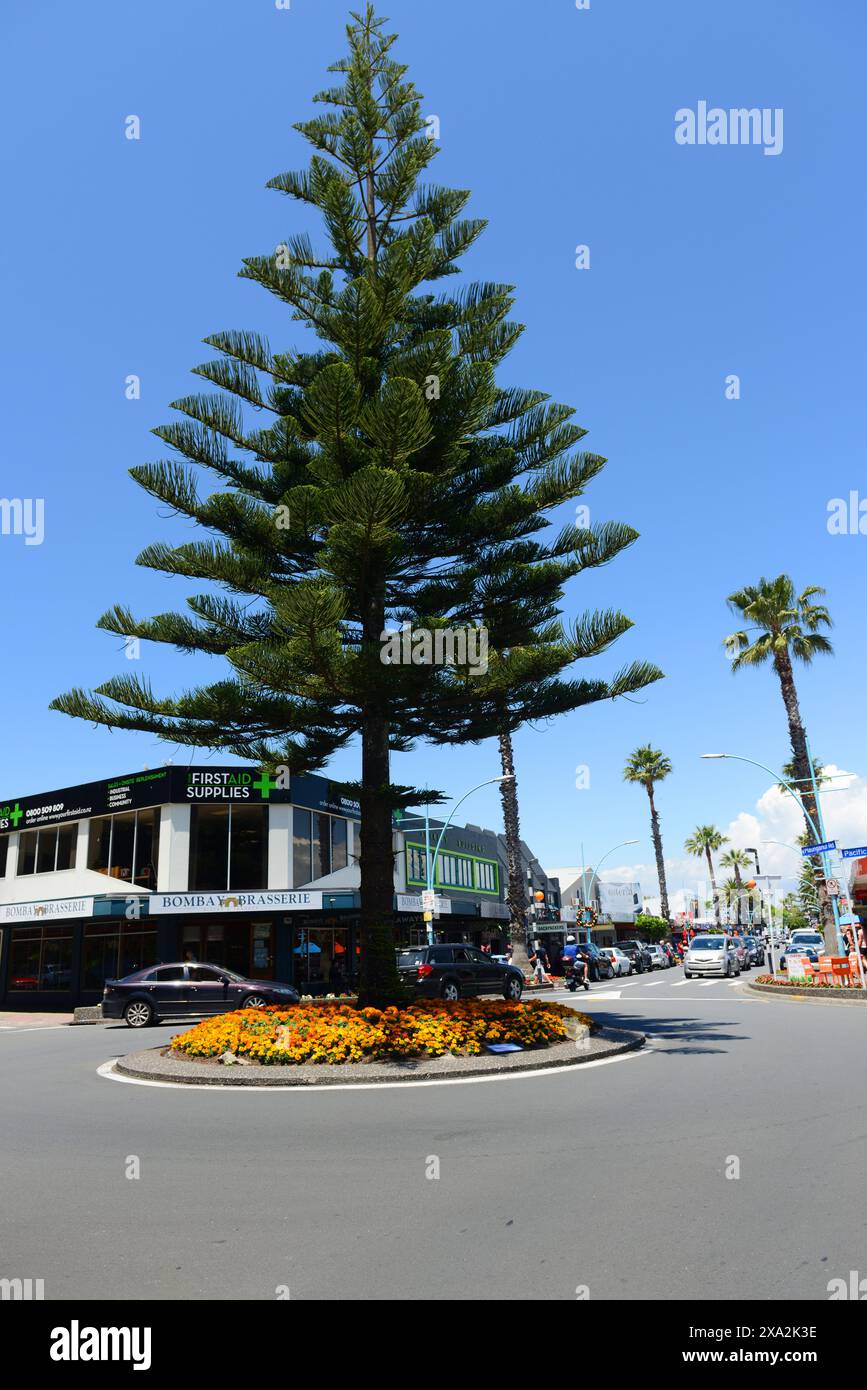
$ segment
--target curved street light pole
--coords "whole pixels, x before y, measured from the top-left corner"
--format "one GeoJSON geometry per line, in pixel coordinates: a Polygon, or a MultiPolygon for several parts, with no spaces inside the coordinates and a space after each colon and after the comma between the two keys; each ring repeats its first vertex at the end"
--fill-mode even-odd
{"type": "MultiPolygon", "coordinates": [[[[485,786],[499,784],[505,781],[514,779],[514,774],[508,774],[488,779],[470,789],[454,804],[440,832],[432,858],[430,852],[430,840],[429,809],[426,802],[425,809],[425,833],[426,855],[427,883],[428,893],[434,893],[434,887],[436,863],[444,835],[450,824],[453,816],[460,805],[475,792],[485,786]]],[[[433,943],[433,916],[427,926],[428,943],[433,943]]]]}
{"type": "MultiPolygon", "coordinates": [[[[725,759],[742,761],[757,767],[770,775],[776,784],[782,787],[792,796],[808,823],[817,843],[822,843],[821,834],[814,820],[791,785],[770,768],[754,759],[741,755],[726,753],[707,753],[700,756],[704,759],[725,759]]],[[[843,940],[839,924],[836,900],[831,898],[833,916],[838,950],[843,952],[843,940]]],[[[829,875],[828,870],[827,856],[823,853],[821,857],[826,880],[829,875]]]]}
{"type": "Polygon", "coordinates": [[[589,904],[588,900],[592,893],[593,885],[598,876],[598,872],[605,860],[618,849],[630,845],[638,844],[640,840],[634,839],[630,839],[612,847],[599,859],[593,871],[590,882],[588,887],[586,880],[586,872],[582,869],[582,880],[584,888],[584,903],[585,909],[589,904]]]}

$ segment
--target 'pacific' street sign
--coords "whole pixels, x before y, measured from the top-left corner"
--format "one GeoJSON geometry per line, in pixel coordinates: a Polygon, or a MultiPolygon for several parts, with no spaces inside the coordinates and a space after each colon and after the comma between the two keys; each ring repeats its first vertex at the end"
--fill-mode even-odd
{"type": "Polygon", "coordinates": [[[844,859],[851,858],[858,858],[867,857],[867,846],[860,847],[844,849],[840,853],[844,859]]]}

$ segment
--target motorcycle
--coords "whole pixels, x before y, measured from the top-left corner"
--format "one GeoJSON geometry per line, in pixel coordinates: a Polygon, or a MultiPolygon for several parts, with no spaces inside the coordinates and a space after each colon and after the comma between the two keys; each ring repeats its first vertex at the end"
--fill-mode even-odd
{"type": "Polygon", "coordinates": [[[581,984],[587,992],[590,988],[588,967],[587,963],[582,956],[578,955],[567,962],[565,974],[565,987],[571,992],[576,992],[581,984]]]}

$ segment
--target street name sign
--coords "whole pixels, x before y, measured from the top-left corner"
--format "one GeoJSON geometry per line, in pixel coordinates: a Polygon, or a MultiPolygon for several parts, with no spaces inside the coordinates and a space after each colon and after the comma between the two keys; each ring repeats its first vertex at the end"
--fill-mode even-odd
{"type": "Polygon", "coordinates": [[[832,840],[827,842],[806,846],[801,849],[802,856],[807,857],[812,857],[818,854],[826,853],[832,850],[836,849],[836,841],[832,840]]]}
{"type": "Polygon", "coordinates": [[[847,859],[867,857],[867,846],[843,849],[841,852],[843,858],[847,859]]]}

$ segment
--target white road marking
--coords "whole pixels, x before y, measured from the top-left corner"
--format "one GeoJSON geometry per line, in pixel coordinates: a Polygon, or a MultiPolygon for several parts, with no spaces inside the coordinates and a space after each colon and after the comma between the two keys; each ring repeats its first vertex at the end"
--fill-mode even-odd
{"type": "Polygon", "coordinates": [[[450,1085],[463,1085],[496,1081],[529,1079],[567,1074],[635,1059],[651,1054],[654,1049],[649,1040],[640,1050],[578,1064],[524,1071],[466,1077],[442,1078],[412,1081],[368,1083],[353,1083],[249,1086],[227,1085],[209,1085],[149,1080],[126,1076],[114,1071],[116,1057],[97,1068],[97,1076],[126,1084],[168,1089],[179,1092],[196,1090],[224,1094],[228,1091],[260,1095],[266,1092],[292,1092],[298,1094],[395,1089],[404,1089],[450,1085]]]}
{"type": "Polygon", "coordinates": [[[61,1025],[55,1025],[35,1026],[34,1025],[0,1025],[0,1031],[12,1031],[22,1033],[28,1033],[40,1031],[53,1031],[72,1026],[67,1024],[61,1025]]]}
{"type": "Polygon", "coordinates": [[[671,985],[673,988],[682,987],[693,982],[690,980],[685,980],[685,979],[671,985]]]}

